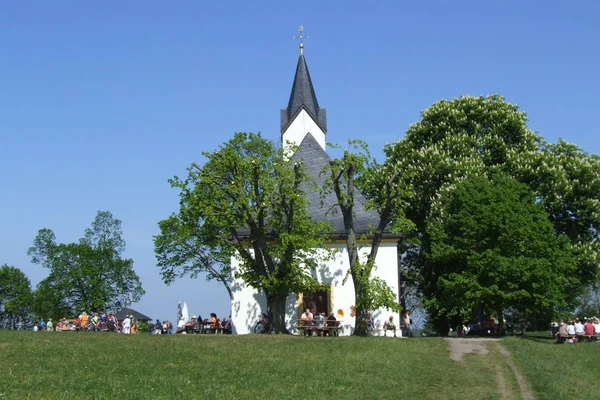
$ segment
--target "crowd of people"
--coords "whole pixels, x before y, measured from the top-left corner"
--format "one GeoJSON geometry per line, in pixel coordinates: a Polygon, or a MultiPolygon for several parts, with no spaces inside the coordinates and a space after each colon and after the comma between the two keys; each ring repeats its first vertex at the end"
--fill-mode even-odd
{"type": "MultiPolygon", "coordinates": [[[[55,323],[50,317],[46,322],[39,320],[34,324],[34,331],[77,331],[100,332],[116,332],[126,334],[135,334],[139,332],[139,321],[132,315],[127,315],[121,321],[111,312],[107,313],[103,312],[96,312],[89,315],[85,312],[82,312],[75,321],[64,318],[55,323]]],[[[172,328],[172,323],[168,321],[163,321],[161,330],[165,329],[165,333],[169,333],[172,328]]]]}
{"type": "Polygon", "coordinates": [[[215,313],[211,313],[209,318],[204,319],[200,316],[193,316],[190,320],[186,321],[183,317],[179,320],[175,333],[180,334],[214,333],[228,334],[232,334],[232,323],[231,316],[221,319],[219,319],[215,313]]]}
{"type": "Polygon", "coordinates": [[[567,320],[566,324],[564,320],[556,321],[551,321],[551,335],[557,338],[557,343],[569,343],[573,344],[585,339],[592,340],[596,340],[600,338],[600,319],[596,316],[589,318],[567,320]]]}

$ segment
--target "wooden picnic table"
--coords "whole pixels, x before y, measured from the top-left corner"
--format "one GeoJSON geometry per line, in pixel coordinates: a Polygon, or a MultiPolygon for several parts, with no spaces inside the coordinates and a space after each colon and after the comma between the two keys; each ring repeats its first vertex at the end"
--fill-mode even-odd
{"type": "Polygon", "coordinates": [[[341,325],[342,320],[331,320],[301,319],[297,319],[298,323],[295,329],[302,330],[307,330],[309,333],[316,332],[318,336],[320,334],[325,334],[332,333],[336,336],[338,336],[339,329],[343,328],[341,325]]]}

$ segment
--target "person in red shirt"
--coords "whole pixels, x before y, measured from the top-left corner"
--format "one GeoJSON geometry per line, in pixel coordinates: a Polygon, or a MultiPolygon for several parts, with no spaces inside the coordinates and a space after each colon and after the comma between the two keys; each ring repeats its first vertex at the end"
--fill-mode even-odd
{"type": "Polygon", "coordinates": [[[584,334],[587,335],[594,335],[594,326],[589,319],[584,325],[584,334]]]}

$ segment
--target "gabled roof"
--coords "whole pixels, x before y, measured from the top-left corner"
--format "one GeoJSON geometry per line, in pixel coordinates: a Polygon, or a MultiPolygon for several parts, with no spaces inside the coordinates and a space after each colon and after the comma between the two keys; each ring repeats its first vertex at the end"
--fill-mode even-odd
{"type": "Polygon", "coordinates": [[[127,315],[133,315],[134,318],[139,321],[149,321],[152,319],[151,318],[137,311],[130,308],[121,308],[115,315],[118,320],[122,320],[125,319],[127,315]]]}
{"type": "Polygon", "coordinates": [[[320,109],[316,96],[312,82],[304,56],[302,53],[299,57],[294,80],[287,108],[281,111],[281,131],[284,132],[296,115],[304,108],[325,133],[327,129],[326,122],[326,109],[320,109]]]}
{"type": "MultiPolygon", "coordinates": [[[[306,196],[310,203],[307,210],[314,220],[320,222],[329,222],[333,228],[333,235],[339,237],[345,235],[345,230],[342,213],[339,208],[336,194],[332,191],[326,195],[321,206],[321,198],[318,190],[307,189],[306,196]]],[[[325,151],[310,133],[308,132],[291,159],[303,161],[310,179],[317,183],[318,187],[323,187],[328,176],[320,173],[329,163],[331,159],[325,151]]],[[[356,234],[368,234],[375,228],[379,221],[379,214],[374,210],[365,210],[366,198],[357,190],[354,197],[355,202],[354,207],[355,216],[354,221],[354,229],[356,234]]]]}

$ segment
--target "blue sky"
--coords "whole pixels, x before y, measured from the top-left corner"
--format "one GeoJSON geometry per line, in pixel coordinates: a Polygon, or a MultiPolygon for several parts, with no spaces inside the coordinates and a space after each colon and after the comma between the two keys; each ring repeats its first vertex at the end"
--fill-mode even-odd
{"type": "Polygon", "coordinates": [[[562,137],[593,153],[599,153],[597,118],[599,114],[600,72],[600,6],[597,2],[451,1],[314,1],[292,2],[270,0],[210,2],[108,2],[98,3],[29,1],[3,5],[0,20],[0,264],[15,265],[27,274],[35,286],[49,271],[30,263],[26,253],[39,228],[50,227],[61,242],[77,241],[99,210],[109,210],[122,221],[128,256],[133,258],[147,294],[134,308],[157,319],[174,318],[177,301],[187,301],[191,314],[229,313],[229,302],[225,290],[215,283],[186,279],[169,286],[162,284],[154,256],[152,238],[158,232],[156,223],[178,209],[177,192],[169,187],[167,178],[184,175],[191,162],[202,163],[201,151],[212,151],[238,131],[260,131],[272,140],[279,140],[279,110],[287,105],[298,54],[298,44],[292,38],[302,24],[307,35],[305,53],[320,105],[328,109],[328,142],[342,143],[351,138],[363,138],[379,156],[383,145],[401,138],[409,125],[419,120],[420,112],[436,101],[464,95],[500,94],[529,114],[531,128],[552,142],[562,137]]]}

